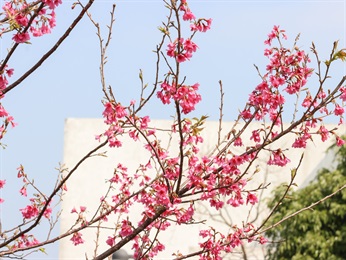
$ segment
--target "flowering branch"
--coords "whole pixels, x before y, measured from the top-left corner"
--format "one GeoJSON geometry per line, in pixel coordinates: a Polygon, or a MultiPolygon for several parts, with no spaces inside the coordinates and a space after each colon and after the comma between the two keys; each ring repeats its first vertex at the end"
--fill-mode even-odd
{"type": "Polygon", "coordinates": [[[70,34],[83,17],[86,12],[91,6],[93,4],[94,0],[89,0],[88,2],[76,18],[65,32],[59,39],[51,49],[43,55],[41,59],[35,64],[26,72],[18,79],[14,82],[1,91],[1,94],[4,95],[16,87],[20,84],[38,68],[57,50],[62,43],[70,34]]]}

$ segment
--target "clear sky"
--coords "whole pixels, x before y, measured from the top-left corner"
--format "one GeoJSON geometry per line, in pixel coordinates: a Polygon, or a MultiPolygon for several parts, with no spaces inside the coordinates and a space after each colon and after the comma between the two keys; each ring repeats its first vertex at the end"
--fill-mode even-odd
{"type": "MultiPolygon", "coordinates": [[[[197,107],[196,115],[208,114],[211,120],[218,120],[219,92],[218,81],[222,79],[225,93],[224,120],[234,120],[238,110],[243,107],[250,92],[260,81],[253,64],[257,64],[263,73],[267,60],[263,55],[264,41],[274,25],[278,25],[286,31],[289,38],[288,43],[292,43],[297,34],[301,33],[299,46],[308,52],[313,40],[323,60],[327,59],[334,41],[339,40],[339,47],[345,47],[346,17],[346,0],[306,1],[239,1],[225,0],[189,1],[192,10],[196,16],[213,19],[212,29],[205,34],[198,34],[195,40],[199,48],[191,61],[183,64],[183,71],[189,83],[199,82],[203,101],[197,107]]],[[[34,74],[6,96],[2,101],[6,109],[13,115],[19,126],[9,130],[3,141],[8,147],[4,150],[0,149],[0,179],[6,179],[7,185],[1,195],[6,201],[1,206],[1,219],[4,230],[21,220],[21,215],[17,208],[25,206],[26,199],[19,198],[19,187],[16,169],[22,163],[27,172],[45,192],[50,191],[58,174],[55,169],[62,160],[63,152],[64,120],[69,117],[80,118],[90,118],[101,117],[102,109],[101,101],[102,97],[99,75],[99,49],[95,29],[86,16],[59,49],[34,74]]],[[[116,18],[112,43],[108,53],[107,80],[112,87],[117,98],[126,104],[132,99],[138,99],[140,91],[139,68],[144,71],[144,81],[151,85],[154,77],[155,55],[152,51],[161,38],[157,28],[168,13],[160,0],[117,1],[116,18]]],[[[73,1],[63,1],[63,5],[57,8],[57,25],[52,34],[38,39],[33,39],[31,45],[22,45],[9,63],[15,70],[13,80],[18,77],[35,63],[55,42],[68,26],[78,11],[69,9],[73,1]]],[[[94,19],[103,25],[104,33],[109,20],[109,13],[113,1],[96,1],[91,9],[94,19]]],[[[167,107],[158,107],[159,102],[152,102],[143,113],[147,113],[154,119],[168,119],[172,111],[167,107]]],[[[331,87],[346,72],[345,65],[338,63],[331,73],[336,76],[330,81],[331,87]]],[[[5,57],[8,46],[8,35],[1,39],[1,58],[5,57]]],[[[48,250],[50,259],[57,259],[57,246],[48,250]]]]}

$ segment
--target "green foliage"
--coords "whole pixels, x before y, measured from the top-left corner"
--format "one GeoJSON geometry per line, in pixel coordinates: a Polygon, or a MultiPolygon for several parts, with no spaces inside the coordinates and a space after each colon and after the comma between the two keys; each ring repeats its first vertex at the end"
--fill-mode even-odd
{"type": "MultiPolygon", "coordinates": [[[[267,259],[302,259],[306,260],[311,259],[345,259],[346,255],[346,188],[332,197],[314,207],[313,210],[307,210],[271,229],[266,234],[269,240],[277,242],[270,244],[270,249],[268,252],[267,259]]],[[[269,226],[276,223],[285,217],[319,200],[332,193],[346,183],[346,146],[337,149],[336,158],[338,164],[335,170],[323,169],[318,174],[316,179],[310,183],[307,187],[294,191],[290,191],[267,224],[269,226]]],[[[272,209],[280,199],[288,187],[283,185],[276,189],[271,200],[267,205],[272,209]]],[[[334,145],[331,149],[336,149],[334,145]]]]}

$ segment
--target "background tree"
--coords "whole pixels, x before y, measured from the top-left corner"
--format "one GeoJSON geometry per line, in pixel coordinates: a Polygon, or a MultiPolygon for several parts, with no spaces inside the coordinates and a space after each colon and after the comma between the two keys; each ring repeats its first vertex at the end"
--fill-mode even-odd
{"type": "MultiPolygon", "coordinates": [[[[311,210],[307,210],[296,216],[284,222],[277,227],[266,232],[269,239],[275,241],[270,247],[268,259],[344,259],[346,252],[346,191],[344,190],[327,200],[316,206],[311,210]]],[[[269,225],[278,222],[286,216],[312,204],[322,198],[338,190],[341,186],[346,184],[346,147],[342,146],[336,151],[335,158],[337,165],[335,169],[322,169],[318,174],[315,180],[311,181],[309,185],[296,191],[290,190],[285,199],[274,214],[269,222],[269,225]]],[[[288,186],[281,186],[276,189],[273,197],[268,204],[269,207],[274,207],[288,186]]],[[[332,149],[337,148],[333,145],[332,149]]]]}

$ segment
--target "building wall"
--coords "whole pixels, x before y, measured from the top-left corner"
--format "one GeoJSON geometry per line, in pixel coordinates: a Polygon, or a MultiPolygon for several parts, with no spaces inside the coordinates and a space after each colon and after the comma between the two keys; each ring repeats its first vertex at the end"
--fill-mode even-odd
{"type": "MultiPolygon", "coordinates": [[[[140,142],[133,142],[130,138],[125,138],[121,149],[105,147],[99,151],[107,151],[107,157],[97,156],[87,159],[78,169],[67,184],[68,191],[62,200],[61,229],[61,234],[75,224],[77,214],[70,214],[73,207],[87,206],[87,216],[91,217],[99,204],[100,198],[107,190],[106,180],[109,180],[113,175],[114,169],[119,162],[128,167],[128,173],[134,172],[137,168],[139,163],[145,164],[148,160],[148,153],[140,142]]],[[[222,213],[225,219],[221,220],[220,211],[207,211],[203,205],[199,205],[196,221],[205,221],[205,225],[191,225],[171,226],[168,232],[162,232],[158,238],[166,245],[166,251],[154,259],[172,259],[172,253],[179,252],[186,254],[198,249],[199,231],[212,225],[225,232],[229,230],[229,226],[223,223],[226,219],[229,223],[241,225],[243,220],[254,218],[258,212],[259,216],[255,223],[260,223],[267,211],[263,206],[258,210],[247,206],[236,208],[228,207],[222,213]]],[[[300,186],[307,184],[321,167],[329,167],[332,163],[333,156],[327,154],[326,149],[333,143],[334,137],[324,143],[320,141],[320,137],[316,136],[313,143],[309,143],[307,149],[290,149],[285,153],[291,160],[289,167],[267,167],[268,155],[260,154],[258,165],[261,171],[254,176],[248,188],[257,188],[262,182],[271,185],[263,191],[263,198],[269,197],[273,187],[290,180],[290,170],[296,166],[300,158],[302,152],[304,152],[304,159],[297,176],[296,183],[300,186]]],[[[97,146],[99,142],[95,140],[95,135],[103,132],[106,128],[102,119],[67,119],[65,125],[64,156],[64,164],[70,169],[88,152],[97,146]]],[[[82,232],[85,243],[81,245],[75,246],[70,242],[70,237],[64,239],[60,242],[59,259],[79,259],[92,258],[95,247],[96,233],[96,228],[82,232]]],[[[218,122],[207,122],[202,135],[205,141],[199,154],[207,154],[214,149],[217,138],[218,122]]],[[[263,259],[263,248],[254,243],[246,246],[249,259],[263,259]]],[[[291,134],[274,145],[283,149],[291,144],[295,137],[291,134]]],[[[100,232],[99,253],[110,247],[105,242],[109,233],[100,232]]],[[[141,208],[133,207],[130,215],[132,224],[141,219],[141,208]]],[[[150,124],[158,129],[170,129],[170,121],[154,121],[150,124]]],[[[170,143],[170,154],[178,154],[178,141],[174,137],[170,143]]],[[[169,139],[165,131],[157,134],[161,136],[164,146],[169,144],[169,139]]],[[[242,255],[239,251],[223,259],[242,259],[242,255]]],[[[223,128],[225,132],[233,126],[233,122],[225,122],[223,128]]],[[[340,134],[346,134],[345,126],[338,130],[340,134]]],[[[110,227],[114,227],[114,220],[110,218],[108,222],[110,227]]],[[[260,126],[252,123],[252,130],[260,126]]],[[[130,252],[131,245],[127,245],[125,249],[130,252]]],[[[249,138],[251,129],[244,134],[249,138]]],[[[233,152],[241,152],[240,147],[233,152]]],[[[327,125],[328,129],[334,125],[327,125]]]]}

